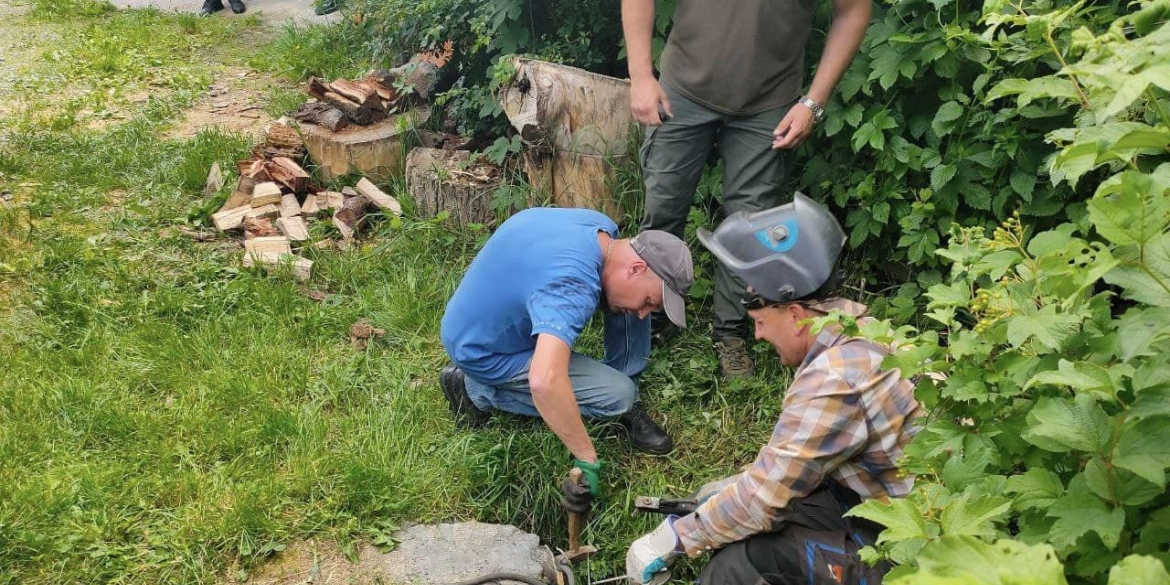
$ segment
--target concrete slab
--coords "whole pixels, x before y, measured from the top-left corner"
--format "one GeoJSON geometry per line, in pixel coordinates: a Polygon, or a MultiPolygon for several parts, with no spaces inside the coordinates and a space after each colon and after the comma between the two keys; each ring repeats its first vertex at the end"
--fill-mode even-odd
{"type": "MultiPolygon", "coordinates": [[[[229,18],[253,13],[259,14],[264,22],[271,25],[280,25],[288,23],[305,24],[318,24],[338,22],[341,18],[340,12],[318,17],[314,12],[313,0],[243,0],[249,10],[243,15],[234,15],[224,0],[225,10],[216,13],[213,17],[229,18]]],[[[198,13],[202,6],[202,0],[111,0],[117,8],[139,8],[154,7],[164,11],[188,12],[198,13]]]]}
{"type": "Polygon", "coordinates": [[[367,551],[362,552],[362,565],[366,570],[374,569],[382,575],[385,582],[418,585],[441,585],[468,580],[491,573],[502,572],[516,573],[547,581],[552,570],[552,555],[546,547],[541,546],[537,536],[520,530],[516,526],[468,522],[468,523],[413,526],[395,533],[394,537],[400,541],[395,549],[385,554],[367,551]]]}

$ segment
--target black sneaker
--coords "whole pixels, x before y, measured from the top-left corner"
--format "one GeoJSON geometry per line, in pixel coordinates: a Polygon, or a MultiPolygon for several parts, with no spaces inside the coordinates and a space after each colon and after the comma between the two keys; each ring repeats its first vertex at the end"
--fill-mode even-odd
{"type": "Polygon", "coordinates": [[[224,6],[220,0],[205,0],[200,11],[200,16],[210,16],[216,12],[224,9],[224,6]]]}
{"type": "Polygon", "coordinates": [[[480,409],[474,405],[467,393],[464,372],[454,365],[448,365],[441,370],[439,377],[440,386],[448,402],[457,426],[464,429],[474,429],[482,427],[491,418],[491,413],[480,409]]]}
{"type": "Polygon", "coordinates": [[[747,342],[742,338],[734,336],[724,336],[716,338],[714,345],[719,361],[722,376],[727,379],[739,379],[752,377],[754,373],[754,364],[749,354],[747,342]]]}
{"type": "Polygon", "coordinates": [[[243,13],[247,10],[242,0],[228,0],[230,5],[233,12],[237,14],[243,13]]]}
{"type": "Polygon", "coordinates": [[[673,440],[658,424],[651,420],[645,411],[643,404],[639,401],[634,404],[630,411],[623,414],[619,419],[620,424],[626,429],[632,444],[636,450],[655,455],[665,455],[673,450],[673,440]]]}

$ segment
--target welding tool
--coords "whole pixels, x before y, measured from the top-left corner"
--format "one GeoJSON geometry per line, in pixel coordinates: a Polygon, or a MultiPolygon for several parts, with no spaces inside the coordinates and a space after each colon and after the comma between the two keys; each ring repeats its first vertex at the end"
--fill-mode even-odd
{"type": "Polygon", "coordinates": [[[678,499],[672,499],[648,496],[637,496],[635,499],[635,509],[641,512],[647,513],[670,514],[681,516],[694,512],[700,504],[697,500],[688,498],[678,499]]]}

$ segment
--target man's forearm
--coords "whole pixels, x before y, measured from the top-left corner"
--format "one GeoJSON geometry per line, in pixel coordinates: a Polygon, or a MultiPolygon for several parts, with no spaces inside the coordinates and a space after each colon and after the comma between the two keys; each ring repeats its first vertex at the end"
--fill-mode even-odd
{"type": "Polygon", "coordinates": [[[870,0],[837,0],[831,25],[816,73],[808,91],[808,96],[821,105],[826,104],[833,90],[855,55],[862,41],[870,18],[871,10],[870,0]]]}
{"type": "Polygon", "coordinates": [[[532,395],[535,407],[548,427],[559,437],[575,458],[590,462],[597,462],[596,452],[590,438],[587,434],[569,378],[558,378],[547,380],[547,384],[532,387],[532,395]]]}
{"type": "Polygon", "coordinates": [[[653,63],[651,51],[651,45],[655,16],[655,5],[654,0],[621,0],[621,13],[623,31],[626,44],[628,64],[631,79],[636,80],[647,78],[653,78],[653,63]]]}

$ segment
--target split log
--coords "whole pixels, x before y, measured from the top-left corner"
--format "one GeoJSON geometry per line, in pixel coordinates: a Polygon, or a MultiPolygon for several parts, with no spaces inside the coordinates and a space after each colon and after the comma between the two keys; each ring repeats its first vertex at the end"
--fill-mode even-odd
{"type": "Polygon", "coordinates": [[[294,193],[301,193],[305,191],[309,183],[310,175],[298,164],[292,160],[286,157],[274,157],[266,166],[266,170],[273,178],[277,182],[287,187],[294,193]]]}
{"type": "Polygon", "coordinates": [[[293,217],[283,217],[276,220],[277,229],[291,241],[299,242],[308,240],[309,238],[307,227],[303,219],[298,215],[293,217]]]}
{"type": "Polygon", "coordinates": [[[302,130],[309,156],[318,166],[322,177],[326,179],[334,179],[351,172],[357,172],[376,181],[382,181],[401,174],[404,160],[403,133],[423,124],[430,116],[429,108],[424,107],[404,113],[392,115],[385,120],[369,126],[350,126],[336,132],[315,124],[303,123],[302,130]]]}
{"type": "Polygon", "coordinates": [[[335,209],[340,209],[347,197],[342,193],[324,191],[317,194],[317,205],[320,210],[335,209]]]}
{"type": "Polygon", "coordinates": [[[274,182],[265,182],[257,185],[253,190],[250,201],[250,205],[255,208],[281,203],[282,197],[282,191],[279,185],[274,182]]]}
{"type": "Polygon", "coordinates": [[[341,194],[346,197],[355,197],[360,195],[354,187],[350,186],[346,186],[341,189],[341,194]]]}
{"type": "Polygon", "coordinates": [[[297,130],[291,126],[278,122],[274,122],[265,127],[265,143],[262,150],[265,157],[270,158],[280,156],[295,160],[302,160],[305,155],[305,147],[297,130]]]}
{"type": "Polygon", "coordinates": [[[308,194],[301,206],[301,214],[307,218],[316,216],[320,210],[318,203],[318,195],[312,194],[308,194]]]}
{"type": "Polygon", "coordinates": [[[332,132],[336,132],[348,124],[348,120],[340,110],[324,102],[307,102],[300,107],[294,116],[298,121],[311,123],[327,129],[332,132]]]}
{"type": "Polygon", "coordinates": [[[245,176],[258,182],[265,182],[273,180],[266,170],[265,160],[261,159],[249,159],[237,163],[241,176],[245,176]]]}
{"type": "Polygon", "coordinates": [[[299,204],[296,196],[292,194],[284,194],[281,199],[281,206],[280,213],[282,218],[295,217],[301,215],[301,205],[299,204]]]}
{"type": "MultiPolygon", "coordinates": [[[[314,97],[335,107],[341,111],[353,122],[360,125],[367,125],[379,121],[385,117],[385,112],[381,109],[380,104],[377,100],[370,100],[364,101],[351,99],[349,95],[344,95],[336,88],[312,76],[308,84],[308,93],[314,97]]],[[[348,93],[349,87],[339,90],[348,93]]]]}
{"type": "Polygon", "coordinates": [[[252,208],[247,205],[239,207],[224,209],[212,215],[212,220],[215,227],[221,231],[227,231],[240,228],[247,214],[251,212],[252,208]]]}
{"type": "Polygon", "coordinates": [[[205,183],[204,197],[208,198],[216,194],[224,186],[224,177],[218,162],[212,164],[209,170],[208,176],[205,183]]]}
{"type": "Polygon", "coordinates": [[[364,218],[369,201],[363,197],[351,197],[346,199],[343,205],[333,213],[333,223],[341,232],[344,239],[350,239],[364,218]]]}
{"type": "Polygon", "coordinates": [[[274,236],[270,237],[259,237],[245,242],[245,249],[246,255],[254,255],[262,253],[269,253],[288,254],[292,252],[289,239],[283,236],[274,236]]]}
{"type": "Polygon", "coordinates": [[[376,91],[367,87],[345,79],[339,78],[329,84],[334,92],[351,101],[357,103],[361,107],[378,107],[370,103],[378,97],[376,91]]]}
{"type": "Polygon", "coordinates": [[[243,226],[245,234],[245,240],[251,240],[257,238],[270,237],[279,235],[279,232],[270,218],[264,217],[245,217],[243,221],[243,226]]]}
{"type": "Polygon", "coordinates": [[[356,189],[361,195],[380,208],[391,212],[396,216],[401,217],[402,213],[402,208],[399,202],[393,197],[383,192],[370,181],[364,177],[356,184],[356,189]]]}
{"type": "Polygon", "coordinates": [[[244,216],[246,218],[264,218],[273,219],[279,216],[279,209],[277,205],[272,204],[256,208],[242,208],[247,210],[244,216]]]}
{"type": "Polygon", "coordinates": [[[559,206],[583,206],[601,210],[615,218],[618,212],[611,190],[616,169],[631,162],[634,143],[639,139],[629,106],[629,82],[562,65],[522,58],[515,58],[516,74],[501,94],[501,103],[505,113],[529,149],[525,154],[526,167],[531,184],[545,187],[559,206]]]}
{"type": "Polygon", "coordinates": [[[408,155],[406,167],[407,191],[415,202],[422,217],[433,217],[444,211],[449,212],[449,221],[458,226],[493,223],[497,216],[491,204],[493,195],[503,182],[502,172],[492,165],[470,165],[470,152],[444,150],[420,147],[412,150],[408,155]]]}
{"type": "Polygon", "coordinates": [[[293,255],[289,253],[269,252],[260,252],[255,254],[245,254],[244,261],[244,267],[262,266],[268,269],[279,269],[287,265],[291,271],[293,277],[300,282],[307,282],[311,277],[311,269],[313,264],[311,260],[293,255]]]}

